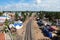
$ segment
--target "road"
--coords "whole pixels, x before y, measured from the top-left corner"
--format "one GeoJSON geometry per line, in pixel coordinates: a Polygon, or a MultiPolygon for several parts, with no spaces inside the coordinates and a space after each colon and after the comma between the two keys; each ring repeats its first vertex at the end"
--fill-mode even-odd
{"type": "Polygon", "coordinates": [[[25,36],[24,40],[33,40],[32,37],[32,21],[35,15],[34,13],[33,13],[28,22],[26,26],[26,29],[25,36]]]}
{"type": "Polygon", "coordinates": [[[25,38],[25,40],[32,40],[32,38],[31,27],[32,20],[30,19],[26,26],[25,38]]]}

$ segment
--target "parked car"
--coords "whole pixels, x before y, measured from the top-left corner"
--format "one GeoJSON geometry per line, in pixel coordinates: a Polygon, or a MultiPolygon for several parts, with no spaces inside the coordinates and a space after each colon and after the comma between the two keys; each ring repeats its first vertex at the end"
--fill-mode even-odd
{"type": "Polygon", "coordinates": [[[48,29],[44,27],[43,30],[43,32],[47,37],[52,38],[52,34],[48,29]]]}
{"type": "Polygon", "coordinates": [[[40,20],[36,22],[38,23],[37,24],[40,26],[44,25],[42,21],[40,20]]]}
{"type": "Polygon", "coordinates": [[[49,31],[53,32],[51,31],[55,31],[55,29],[50,26],[52,25],[47,25],[45,26],[49,31]]]}
{"type": "Polygon", "coordinates": [[[39,21],[41,19],[37,17],[36,20],[37,21],[39,21]]]}
{"type": "Polygon", "coordinates": [[[44,26],[48,29],[50,29],[51,26],[49,25],[44,26]]]}

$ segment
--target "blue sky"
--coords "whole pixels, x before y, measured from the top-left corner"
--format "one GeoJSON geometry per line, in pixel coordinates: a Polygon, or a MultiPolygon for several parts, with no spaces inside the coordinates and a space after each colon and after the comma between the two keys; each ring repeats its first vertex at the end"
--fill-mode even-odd
{"type": "Polygon", "coordinates": [[[25,10],[32,11],[42,11],[40,10],[45,11],[60,11],[60,0],[0,0],[0,11],[27,11],[25,10]]]}

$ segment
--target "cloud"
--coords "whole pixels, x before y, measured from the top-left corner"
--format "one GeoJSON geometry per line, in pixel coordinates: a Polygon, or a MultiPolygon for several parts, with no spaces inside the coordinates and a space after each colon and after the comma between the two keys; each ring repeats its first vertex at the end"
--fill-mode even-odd
{"type": "Polygon", "coordinates": [[[10,10],[17,11],[27,11],[25,10],[34,11],[41,11],[39,10],[48,11],[60,11],[60,0],[33,0],[33,3],[32,1],[30,2],[24,2],[24,0],[20,0],[20,1],[16,3],[16,2],[9,1],[11,2],[9,3],[8,4],[4,6],[0,6],[0,8],[3,12],[3,10],[6,11],[12,11],[10,10]],[[10,5],[10,3],[11,3],[11,4],[10,5]]]}
{"type": "Polygon", "coordinates": [[[39,4],[43,1],[40,0],[36,0],[37,4],[39,4]]]}

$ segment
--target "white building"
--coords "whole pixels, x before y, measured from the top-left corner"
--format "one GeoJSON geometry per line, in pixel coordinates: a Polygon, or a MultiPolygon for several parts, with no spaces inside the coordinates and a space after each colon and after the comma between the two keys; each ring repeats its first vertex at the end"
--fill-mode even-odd
{"type": "Polygon", "coordinates": [[[5,22],[6,18],[8,21],[10,18],[6,16],[0,16],[0,23],[1,23],[5,22]]]}
{"type": "Polygon", "coordinates": [[[23,22],[21,21],[15,21],[15,23],[14,24],[10,24],[9,27],[10,28],[15,27],[13,28],[20,29],[23,27],[23,22]]]}

